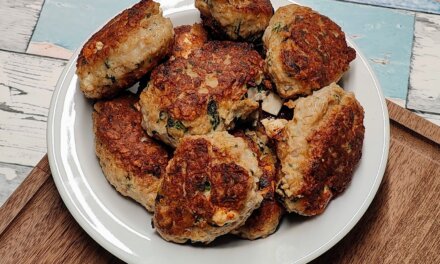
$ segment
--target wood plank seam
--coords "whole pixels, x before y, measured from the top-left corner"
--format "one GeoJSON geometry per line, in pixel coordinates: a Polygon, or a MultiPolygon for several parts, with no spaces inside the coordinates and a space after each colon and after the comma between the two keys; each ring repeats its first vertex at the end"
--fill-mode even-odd
{"type": "MultiPolygon", "coordinates": [[[[19,214],[24,211],[23,207],[24,209],[32,198],[50,177],[50,173],[46,172],[46,168],[45,170],[40,169],[38,165],[37,165],[23,182],[13,193],[5,203],[0,208],[0,236],[19,214]]],[[[46,163],[47,157],[46,155],[39,163],[46,163]]]]}
{"type": "MultiPolygon", "coordinates": [[[[420,137],[417,139],[424,141],[428,144],[434,145],[438,145],[436,143],[429,139],[417,133],[415,136],[420,137]]],[[[408,133],[411,133],[411,130],[397,122],[393,121],[392,120],[393,124],[401,128],[400,129],[404,130],[408,130],[408,133]]],[[[434,163],[440,166],[440,160],[437,160],[430,157],[425,157],[430,160],[430,162],[434,163]]],[[[392,139],[393,143],[402,147],[406,144],[402,142],[394,139],[392,139]]],[[[425,154],[416,150],[409,150],[420,156],[425,156],[425,154]]]]}
{"type": "Polygon", "coordinates": [[[54,60],[58,60],[66,62],[70,60],[67,59],[54,57],[44,55],[29,53],[18,51],[13,51],[0,48],[0,51],[10,53],[23,55],[35,57],[40,58],[42,58],[54,60]]]}
{"type": "Polygon", "coordinates": [[[436,143],[436,144],[440,144],[440,127],[428,121],[405,109],[398,106],[387,99],[387,103],[389,114],[390,119],[402,125],[424,137],[436,143]]]}
{"type": "Polygon", "coordinates": [[[0,34],[2,37],[0,40],[0,46],[7,50],[26,51],[28,45],[31,39],[31,36],[41,12],[44,0],[21,0],[19,1],[2,1],[0,12],[0,34]]]}
{"type": "Polygon", "coordinates": [[[37,167],[41,169],[43,171],[49,174],[51,174],[51,171],[49,166],[48,155],[46,154],[40,161],[36,166],[37,167]]]}
{"type": "Polygon", "coordinates": [[[27,51],[29,47],[31,41],[36,28],[38,24],[39,20],[41,16],[41,13],[44,7],[46,0],[43,0],[42,4],[37,16],[36,23],[35,23],[33,28],[32,29],[29,39],[27,43],[25,51],[27,51]]]}

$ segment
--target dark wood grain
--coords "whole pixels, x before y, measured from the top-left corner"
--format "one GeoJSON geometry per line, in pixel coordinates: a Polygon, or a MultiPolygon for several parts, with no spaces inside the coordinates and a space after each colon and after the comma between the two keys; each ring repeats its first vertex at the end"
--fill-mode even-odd
{"type": "Polygon", "coordinates": [[[101,247],[87,235],[75,221],[64,205],[58,193],[51,176],[43,184],[28,203],[22,208],[21,212],[7,228],[0,234],[0,256],[2,256],[1,263],[110,263],[118,263],[120,261],[101,247]]]}
{"type": "Polygon", "coordinates": [[[23,182],[16,190],[12,196],[6,201],[0,209],[0,233],[1,235],[6,228],[14,219],[21,211],[23,208],[35,194],[45,181],[49,178],[50,174],[50,170],[47,156],[46,154],[43,158],[36,166],[29,175],[23,182]]]}
{"type": "MultiPolygon", "coordinates": [[[[418,117],[403,109],[393,109],[397,105],[389,104],[390,113],[391,123],[391,138],[388,165],[380,188],[372,204],[360,221],[350,233],[334,247],[313,262],[316,263],[440,263],[440,228],[439,224],[440,210],[440,146],[435,140],[440,128],[434,127],[435,131],[426,131],[418,117]]],[[[43,159],[26,180],[0,210],[0,263],[119,263],[120,261],[105,250],[90,238],[74,220],[64,205],[49,174],[47,159],[43,159]]]]}

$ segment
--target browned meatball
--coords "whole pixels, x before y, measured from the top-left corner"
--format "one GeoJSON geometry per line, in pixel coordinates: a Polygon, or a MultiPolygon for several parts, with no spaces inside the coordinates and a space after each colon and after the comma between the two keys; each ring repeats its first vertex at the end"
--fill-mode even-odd
{"type": "Polygon", "coordinates": [[[306,216],[319,214],[323,212],[331,198],[345,189],[351,180],[354,171],[361,157],[365,129],[363,124],[364,112],[362,107],[352,93],[348,93],[335,84],[333,84],[320,90],[305,98],[298,99],[293,105],[295,107],[293,120],[289,121],[277,119],[262,121],[267,133],[277,141],[277,154],[281,164],[281,178],[277,191],[280,195],[288,212],[295,212],[306,216]]]}
{"type": "Polygon", "coordinates": [[[242,138],[236,138],[225,132],[215,132],[205,136],[188,136],[183,138],[167,168],[166,174],[162,183],[156,199],[156,205],[153,220],[154,226],[160,235],[166,240],[178,243],[183,243],[187,241],[209,243],[219,236],[228,233],[244,223],[251,214],[253,210],[259,206],[262,199],[261,195],[258,191],[258,181],[262,174],[257,159],[242,138]]]}
{"type": "Polygon", "coordinates": [[[345,35],[339,26],[327,17],[320,14],[307,7],[292,4],[278,8],[263,36],[264,45],[267,51],[266,62],[266,70],[274,83],[280,96],[284,98],[295,98],[301,95],[310,95],[313,90],[317,90],[339,80],[349,67],[349,63],[354,60],[356,55],[355,50],[347,46],[345,35]]]}
{"type": "Polygon", "coordinates": [[[150,135],[174,147],[178,144],[179,140],[186,135],[203,135],[213,131],[222,131],[234,128],[235,122],[240,119],[247,119],[258,109],[259,103],[253,98],[247,98],[248,90],[252,87],[262,86],[264,78],[263,69],[263,60],[260,56],[249,44],[243,43],[213,41],[205,44],[199,49],[192,52],[187,59],[183,58],[177,58],[159,66],[152,73],[150,82],[139,98],[143,115],[143,126],[150,135]]]}
{"type": "Polygon", "coordinates": [[[93,119],[96,153],[99,158],[102,169],[104,174],[108,180],[121,194],[132,198],[141,204],[149,211],[154,211],[154,202],[159,184],[163,175],[165,174],[165,169],[168,162],[168,153],[163,147],[148,136],[141,127],[141,113],[134,107],[138,100],[134,95],[128,93],[120,97],[107,101],[102,101],[95,103],[94,108],[93,119]]]}
{"type": "Polygon", "coordinates": [[[226,0],[196,0],[194,5],[199,9],[204,26],[208,28],[212,36],[218,39],[245,40],[253,42],[261,38],[273,14],[273,8],[271,2],[268,0],[226,0]]]}
{"type": "Polygon", "coordinates": [[[108,98],[113,96],[136,83],[144,75],[156,66],[170,51],[173,44],[173,27],[171,22],[168,18],[164,18],[158,4],[150,0],[143,0],[118,15],[109,22],[99,31],[92,36],[83,47],[79,55],[77,62],[77,73],[79,78],[80,88],[86,97],[94,99],[108,98]]]}

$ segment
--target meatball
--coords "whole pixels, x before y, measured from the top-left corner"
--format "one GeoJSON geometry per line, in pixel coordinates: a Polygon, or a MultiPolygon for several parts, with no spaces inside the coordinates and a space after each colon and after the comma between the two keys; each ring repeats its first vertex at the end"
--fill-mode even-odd
{"type": "Polygon", "coordinates": [[[170,20],[163,17],[158,3],[148,0],[142,0],[137,4],[118,15],[109,22],[99,31],[90,38],[83,47],[79,55],[77,62],[77,72],[79,79],[80,88],[86,97],[94,99],[108,98],[113,96],[136,83],[144,75],[159,63],[171,50],[173,43],[173,27],[170,20]]]}
{"type": "Polygon", "coordinates": [[[320,214],[324,211],[331,198],[344,190],[351,180],[353,172],[361,157],[365,129],[363,124],[364,112],[362,107],[352,93],[348,93],[335,84],[331,85],[315,92],[309,97],[299,99],[291,106],[295,107],[293,120],[265,120],[261,121],[269,135],[277,141],[277,154],[281,164],[281,179],[277,188],[277,192],[280,196],[285,206],[288,211],[308,216],[320,214]]]}
{"type": "Polygon", "coordinates": [[[243,139],[234,137],[225,132],[215,132],[209,135],[201,136],[188,136],[184,137],[176,150],[173,158],[168,164],[165,176],[158,192],[153,220],[153,224],[157,231],[165,240],[183,244],[187,241],[209,243],[217,237],[230,232],[243,224],[251,214],[261,203],[262,197],[258,190],[258,181],[262,174],[256,157],[243,139]]]}
{"type": "Polygon", "coordinates": [[[202,47],[208,40],[208,35],[207,33],[201,24],[196,24],[192,25],[185,25],[177,27],[174,30],[175,34],[174,39],[174,44],[173,49],[171,54],[173,58],[181,57],[187,59],[190,53],[202,47]]]}
{"type": "Polygon", "coordinates": [[[145,133],[141,126],[141,113],[134,107],[138,100],[135,96],[127,92],[127,93],[118,98],[106,101],[100,101],[94,104],[93,121],[95,139],[96,155],[97,155],[104,174],[108,180],[121,194],[132,198],[141,204],[149,211],[154,211],[154,203],[158,187],[163,176],[169,159],[167,151],[163,146],[152,139],[145,133]]]}
{"type": "Polygon", "coordinates": [[[264,74],[263,69],[264,61],[257,52],[253,50],[249,44],[243,43],[213,41],[205,44],[200,48],[191,53],[188,58],[178,58],[169,61],[157,67],[152,73],[150,82],[141,94],[140,99],[143,116],[143,126],[150,135],[174,147],[178,144],[179,140],[186,135],[203,135],[213,131],[221,131],[233,129],[236,121],[240,119],[249,119],[254,112],[258,109],[259,105],[255,98],[248,98],[247,93],[250,88],[263,87],[264,74]]]}
{"type": "Polygon", "coordinates": [[[233,233],[247,239],[253,240],[260,238],[264,238],[275,232],[279,224],[281,218],[284,212],[284,208],[275,198],[275,192],[279,177],[277,159],[275,154],[269,146],[268,137],[259,131],[238,131],[234,133],[234,136],[243,138],[251,149],[257,155],[259,166],[263,173],[259,181],[259,192],[263,195],[263,200],[259,208],[254,211],[245,224],[232,232],[233,233]]]}
{"type": "Polygon", "coordinates": [[[280,96],[284,98],[295,98],[301,95],[309,95],[314,91],[338,81],[349,67],[349,63],[356,58],[355,50],[347,46],[345,35],[339,26],[327,17],[320,14],[307,7],[293,4],[278,8],[263,36],[264,46],[266,50],[266,71],[274,83],[280,96]]]}
{"type": "Polygon", "coordinates": [[[241,40],[245,40],[253,42],[260,39],[269,23],[274,11],[270,0],[249,0],[235,1],[221,0],[196,0],[194,5],[199,9],[204,26],[208,28],[212,36],[219,39],[241,40]]]}

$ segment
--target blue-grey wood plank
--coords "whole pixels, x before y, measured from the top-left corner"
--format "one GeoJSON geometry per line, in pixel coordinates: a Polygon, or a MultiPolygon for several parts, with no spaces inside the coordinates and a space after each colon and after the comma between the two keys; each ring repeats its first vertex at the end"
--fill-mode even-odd
{"type": "Polygon", "coordinates": [[[404,9],[408,10],[424,12],[438,14],[440,14],[440,1],[436,0],[338,0],[341,1],[354,2],[363,4],[367,4],[387,7],[404,9]]]}

